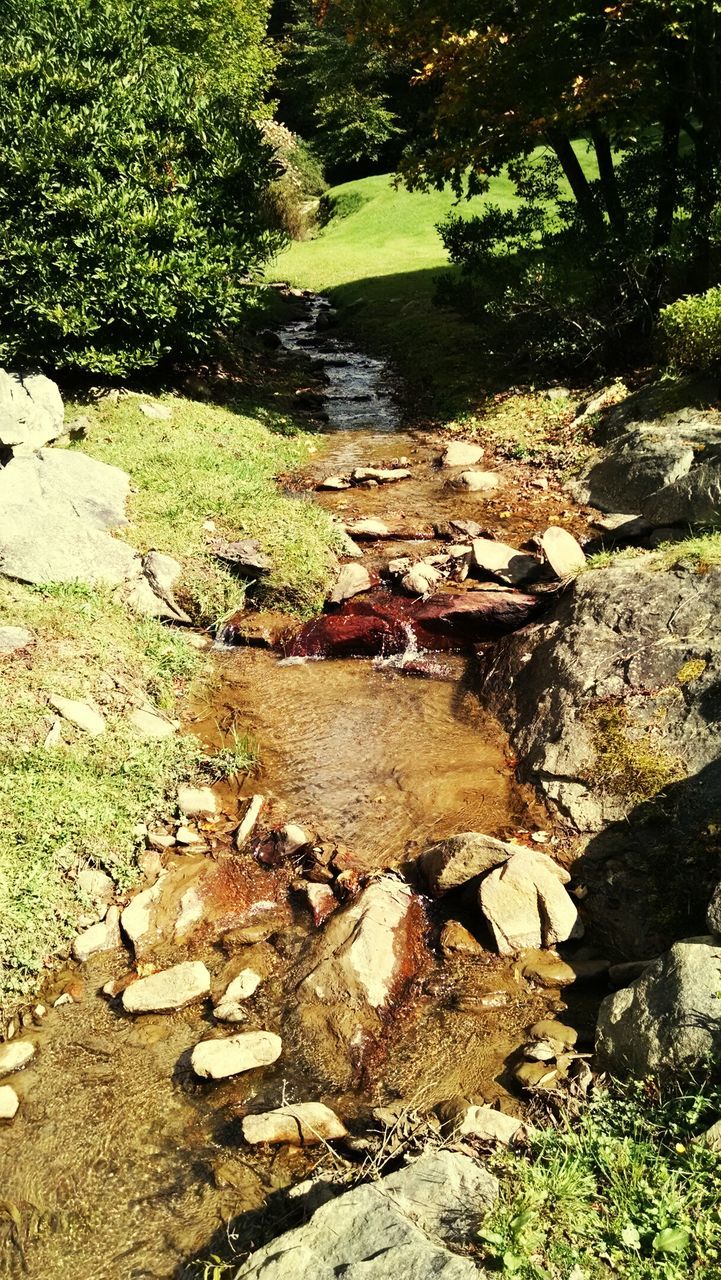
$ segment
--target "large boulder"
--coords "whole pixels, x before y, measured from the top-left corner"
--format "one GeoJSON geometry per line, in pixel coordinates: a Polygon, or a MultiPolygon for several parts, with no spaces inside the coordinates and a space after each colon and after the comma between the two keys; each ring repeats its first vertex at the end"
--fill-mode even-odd
{"type": "Polygon", "coordinates": [[[43,375],[37,373],[23,375],[0,370],[0,446],[11,449],[15,454],[32,452],[55,440],[63,433],[64,407],[59,389],[55,383],[43,375]]]}
{"type": "Polygon", "coordinates": [[[691,526],[718,527],[721,523],[721,462],[709,462],[696,467],[688,473],[650,495],[640,507],[644,517],[657,528],[679,524],[691,526]]]}
{"type": "Polygon", "coordinates": [[[596,1056],[598,1067],[619,1076],[629,1075],[639,1079],[649,1075],[669,1075],[703,1065],[708,1060],[717,1060],[721,1051],[721,1010],[719,996],[721,985],[721,947],[710,937],[678,942],[666,953],[653,962],[633,984],[606,998],[600,1008],[597,1027],[596,1056]]]}
{"type": "Polygon", "coordinates": [[[658,490],[687,474],[693,464],[694,452],[692,445],[680,438],[665,437],[654,429],[637,427],[619,438],[600,459],[592,465],[580,483],[581,495],[587,502],[603,511],[635,513],[640,512],[646,499],[658,490]]]}
{"type": "Polygon", "coordinates": [[[305,1224],[281,1236],[252,1255],[237,1272],[237,1280],[329,1280],[342,1274],[345,1280],[386,1280],[390,1277],[432,1277],[437,1280],[481,1280],[482,1275],[472,1258],[451,1251],[445,1242],[461,1245],[469,1241],[497,1199],[498,1181],[466,1155],[448,1150],[432,1150],[394,1174],[375,1182],[360,1185],[322,1205],[305,1224]]]}

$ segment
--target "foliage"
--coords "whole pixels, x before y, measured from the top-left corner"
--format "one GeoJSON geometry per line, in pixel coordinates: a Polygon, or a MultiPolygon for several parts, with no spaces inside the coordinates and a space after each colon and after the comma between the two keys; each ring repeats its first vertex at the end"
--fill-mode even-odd
{"type": "Polygon", "coordinates": [[[255,121],[272,65],[264,40],[267,0],[61,0],[19,0],[4,10],[0,46],[0,360],[118,375],[168,359],[192,359],[212,348],[218,328],[237,325],[249,302],[243,281],[281,242],[266,194],[272,160],[255,121]]]}
{"type": "Polygon", "coordinates": [[[678,370],[718,371],[721,367],[721,287],[715,287],[702,294],[686,296],[667,306],[660,313],[658,325],[660,338],[664,354],[668,363],[678,370]]]}
{"type": "Polygon", "coordinates": [[[273,166],[276,174],[269,188],[269,195],[277,214],[278,221],[291,239],[302,239],[313,226],[318,214],[320,199],[326,186],[322,165],[311,148],[303,140],[276,121],[267,121],[262,129],[266,142],[273,148],[273,166]]]}
{"type": "Polygon", "coordinates": [[[581,1114],[551,1128],[532,1130],[529,1154],[499,1156],[496,1171],[501,1181],[501,1199],[494,1215],[479,1234],[485,1260],[496,1262],[499,1270],[520,1280],[566,1280],[570,1276],[601,1280],[611,1274],[622,1280],[703,1280],[719,1274],[721,1265],[719,1205],[717,1191],[721,1157],[693,1140],[719,1116],[721,1095],[715,1084],[707,1082],[660,1096],[653,1086],[613,1086],[606,1092],[598,1092],[581,1114]]]}

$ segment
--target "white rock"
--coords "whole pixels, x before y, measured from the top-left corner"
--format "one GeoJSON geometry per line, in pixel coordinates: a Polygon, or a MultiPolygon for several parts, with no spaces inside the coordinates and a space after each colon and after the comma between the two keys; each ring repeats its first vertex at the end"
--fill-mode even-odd
{"type": "Polygon", "coordinates": [[[25,628],[3,624],[0,628],[0,657],[11,656],[26,649],[35,643],[35,635],[25,628]]]}
{"type": "Polygon", "coordinates": [[[369,590],[373,584],[369,571],[362,565],[355,563],[342,565],[337,580],[328,598],[330,602],[338,604],[358,594],[369,590]]]}
{"type": "Polygon", "coordinates": [[[13,1041],[0,1046],[0,1077],[24,1068],[35,1055],[35,1045],[27,1040],[13,1041]]]}
{"type": "Polygon", "coordinates": [[[431,595],[434,589],[442,579],[443,575],[431,565],[423,562],[419,562],[411,567],[401,580],[401,585],[409,594],[426,598],[431,595]]]}
{"type": "Polygon", "coordinates": [[[556,526],[551,526],[545,532],[540,540],[541,548],[546,559],[558,578],[563,579],[575,575],[586,564],[586,558],[582,548],[575,538],[568,531],[556,526]]]}
{"type": "Polygon", "coordinates": [[[237,849],[241,849],[254,830],[265,802],[265,796],[261,794],[255,794],[251,798],[247,809],[240,823],[236,833],[235,841],[237,849]]]}
{"type": "Polygon", "coordinates": [[[179,788],[177,796],[177,806],[185,816],[203,816],[208,817],[216,815],[218,811],[218,800],[212,789],[208,786],[196,787],[185,785],[179,788]]]}
{"type": "Polygon", "coordinates": [[[210,993],[210,974],[202,962],[194,961],[181,963],[163,971],[139,979],[126,988],[122,997],[123,1008],[128,1012],[161,1012],[179,1009],[210,993]]]}
{"type": "Polygon", "coordinates": [[[155,402],[142,402],[138,405],[140,410],[146,417],[157,420],[168,420],[172,419],[173,413],[172,408],[167,405],[155,402]]]}
{"type": "Polygon", "coordinates": [[[0,1086],[0,1120],[8,1120],[13,1119],[19,1108],[19,1100],[17,1095],[12,1087],[8,1085],[0,1086]]]}
{"type": "Polygon", "coordinates": [[[90,927],[76,937],[72,945],[72,953],[74,958],[82,963],[86,962],[92,955],[117,949],[121,946],[121,938],[119,925],[120,913],[116,906],[110,906],[104,919],[90,927]]]}
{"type": "Polygon", "coordinates": [[[245,968],[230,982],[223,995],[222,999],[236,1001],[250,999],[261,984],[261,977],[252,968],[245,968]]]}
{"type": "Polygon", "coordinates": [[[441,458],[441,462],[444,467],[473,467],[484,457],[484,450],[481,446],[464,441],[453,441],[448,444],[441,458]]]}
{"type": "Polygon", "coordinates": [[[194,1049],[191,1056],[191,1066],[200,1078],[223,1079],[250,1070],[269,1065],[278,1059],[282,1050],[282,1039],[273,1033],[265,1031],[243,1032],[224,1039],[201,1041],[194,1049]]]}
{"type": "Polygon", "coordinates": [[[154,885],[136,894],[122,912],[121,917],[122,929],[132,944],[136,946],[150,930],[154,915],[154,908],[163,890],[163,882],[168,873],[162,871],[154,885]]]}
{"type": "Polygon", "coordinates": [[[299,825],[294,823],[289,823],[283,827],[280,834],[281,836],[283,852],[285,856],[291,856],[311,843],[311,838],[307,831],[299,825]]]}
{"type": "Polygon", "coordinates": [[[245,1141],[252,1145],[267,1143],[273,1144],[286,1143],[297,1146],[311,1145],[347,1137],[347,1128],[330,1108],[319,1102],[307,1102],[286,1106],[269,1112],[246,1115],[241,1123],[245,1141]]]}
{"type": "Polygon", "coordinates": [[[487,1142],[497,1142],[507,1146],[512,1142],[522,1127],[521,1120],[497,1110],[487,1105],[470,1105],[464,1113],[456,1130],[458,1136],[474,1137],[487,1142]]]}
{"type": "Polygon", "coordinates": [[[528,948],[539,949],[580,935],[582,930],[576,905],[563,886],[571,877],[548,857],[536,850],[520,849],[502,866],[491,872],[480,884],[479,903],[490,927],[500,954],[513,954],[528,948]]]}
{"type": "Polygon", "coordinates": [[[157,713],[144,708],[136,708],[128,715],[129,722],[142,738],[149,739],[161,739],[175,735],[176,728],[173,724],[157,713]]]}
{"type": "Polygon", "coordinates": [[[327,477],[319,482],[317,486],[318,490],[327,490],[336,491],[347,490],[352,486],[350,482],[346,477],[335,474],[327,477]]]}
{"type": "Polygon", "coordinates": [[[387,538],[390,532],[388,526],[380,520],[372,518],[365,518],[356,520],[348,523],[344,526],[345,532],[352,537],[370,540],[387,538]]]}
{"type": "Polygon", "coordinates": [[[86,703],[57,695],[50,695],[48,701],[51,707],[65,719],[93,737],[102,736],[106,731],[106,723],[104,717],[96,710],[86,703]]]}
{"type": "Polygon", "coordinates": [[[526,581],[538,572],[539,564],[534,556],[521,552],[507,544],[483,537],[473,541],[473,559],[476,567],[514,585],[526,581]]]}
{"type": "Polygon", "coordinates": [[[470,469],[454,477],[450,482],[455,488],[464,489],[470,492],[483,492],[495,490],[500,484],[500,476],[496,473],[470,469]]]}
{"type": "Polygon", "coordinates": [[[32,452],[55,440],[63,432],[64,408],[58,385],[43,375],[10,373],[0,369],[0,445],[11,448],[16,452],[32,452]]]}
{"type": "Polygon", "coordinates": [[[85,867],[78,873],[77,882],[79,889],[95,902],[106,905],[111,903],[115,895],[115,887],[111,877],[97,868],[85,867]]]}

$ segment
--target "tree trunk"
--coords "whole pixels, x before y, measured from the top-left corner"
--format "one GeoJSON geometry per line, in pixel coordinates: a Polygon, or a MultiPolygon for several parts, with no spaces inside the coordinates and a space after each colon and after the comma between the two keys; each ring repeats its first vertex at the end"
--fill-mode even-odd
{"type": "Polygon", "coordinates": [[[705,0],[699,9],[695,26],[694,59],[696,98],[696,112],[699,122],[695,146],[695,183],[691,222],[692,248],[691,287],[698,292],[706,290],[710,284],[712,215],[719,196],[719,168],[721,161],[721,125],[719,111],[717,65],[718,51],[718,34],[714,0],[705,0]]]}
{"type": "Polygon", "coordinates": [[[605,230],[605,223],[601,212],[596,202],[585,174],[568,137],[554,132],[549,135],[549,141],[560,163],[576,201],[587,229],[597,235],[602,235],[605,230]]]}
{"type": "Polygon", "coordinates": [[[595,120],[591,126],[591,135],[596,156],[601,190],[612,230],[619,239],[624,238],[627,224],[626,215],[619,194],[609,137],[595,120]]]}

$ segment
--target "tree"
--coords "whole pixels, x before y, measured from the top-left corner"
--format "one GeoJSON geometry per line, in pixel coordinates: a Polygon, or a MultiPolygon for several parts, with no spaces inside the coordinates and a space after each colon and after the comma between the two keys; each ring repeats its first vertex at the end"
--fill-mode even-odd
{"type": "Polygon", "coordinates": [[[0,357],[4,362],[120,375],[170,359],[194,359],[212,349],[219,330],[237,324],[247,308],[249,292],[243,282],[281,242],[266,192],[272,176],[270,148],[263,142],[258,121],[273,62],[265,40],[267,0],[4,0],[0,34],[0,357]]]}

